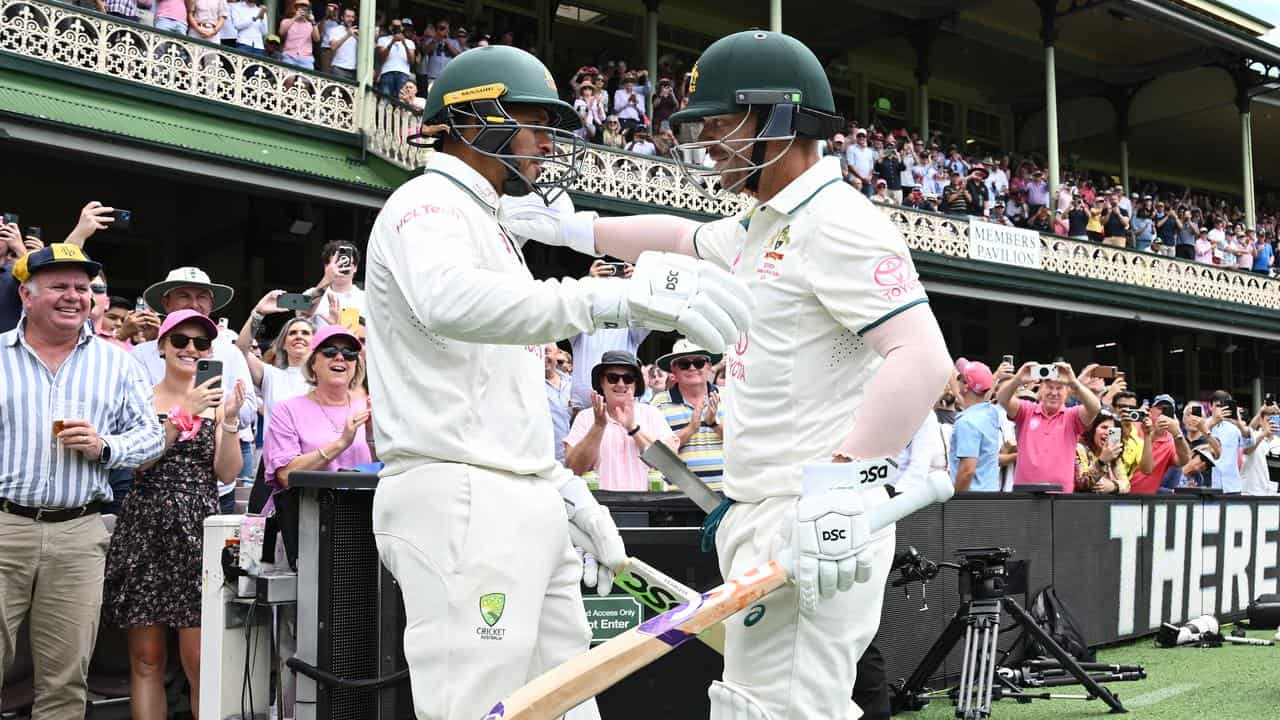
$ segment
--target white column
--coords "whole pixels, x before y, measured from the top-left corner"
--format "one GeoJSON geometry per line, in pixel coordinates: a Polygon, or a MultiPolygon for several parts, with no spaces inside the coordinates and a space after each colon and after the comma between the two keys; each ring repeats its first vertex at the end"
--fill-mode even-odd
{"type": "Polygon", "coordinates": [[[1241,124],[1243,166],[1243,191],[1246,225],[1251,228],[1256,226],[1256,206],[1253,160],[1252,125],[1250,112],[1240,113],[1241,124]]]}
{"type": "Polygon", "coordinates": [[[769,12],[770,26],[770,30],[774,32],[782,32],[782,0],[770,0],[769,12]]]}
{"type": "Polygon", "coordinates": [[[929,95],[927,82],[920,84],[920,109],[919,113],[921,130],[921,135],[927,148],[930,137],[929,95]]]}
{"type": "Polygon", "coordinates": [[[1129,151],[1127,139],[1122,139],[1120,143],[1121,184],[1125,190],[1126,195],[1130,193],[1129,160],[1129,151]]]}
{"type": "Polygon", "coordinates": [[[1056,201],[1060,177],[1059,151],[1058,144],[1058,118],[1056,94],[1056,78],[1055,53],[1053,45],[1047,45],[1045,49],[1046,68],[1045,72],[1046,94],[1047,149],[1049,186],[1049,205],[1052,210],[1056,201]]]}
{"type": "Polygon", "coordinates": [[[376,8],[374,2],[364,2],[360,4],[358,14],[357,81],[362,87],[372,85],[374,64],[374,40],[376,35],[375,20],[376,8]]]}
{"type": "Polygon", "coordinates": [[[645,25],[645,68],[649,74],[651,91],[656,94],[656,83],[659,77],[658,68],[658,3],[654,0],[648,0],[646,4],[645,25]]]}

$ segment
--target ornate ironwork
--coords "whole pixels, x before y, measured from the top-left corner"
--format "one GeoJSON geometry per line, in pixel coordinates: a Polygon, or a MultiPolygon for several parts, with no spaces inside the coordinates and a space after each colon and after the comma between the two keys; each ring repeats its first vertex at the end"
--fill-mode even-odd
{"type": "MultiPolygon", "coordinates": [[[[1164,291],[1208,299],[1271,309],[1280,309],[1280,280],[1244,271],[1209,265],[1143,252],[1139,252],[1042,234],[1040,238],[1042,270],[1069,276],[1164,291]]],[[[966,217],[948,216],[891,207],[884,210],[904,236],[911,250],[953,257],[969,258],[969,223],[966,217]]]]}
{"type": "Polygon", "coordinates": [[[0,51],[165,90],[287,118],[320,127],[349,132],[356,132],[356,85],[247,54],[227,51],[222,47],[116,18],[39,0],[0,0],[0,51]]]}

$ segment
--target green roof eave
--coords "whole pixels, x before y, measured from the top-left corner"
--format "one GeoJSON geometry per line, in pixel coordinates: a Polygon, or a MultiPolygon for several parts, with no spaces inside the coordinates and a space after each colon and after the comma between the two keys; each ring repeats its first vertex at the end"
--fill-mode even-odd
{"type": "Polygon", "coordinates": [[[286,174],[388,194],[410,177],[410,173],[372,156],[360,157],[359,147],[203,114],[22,73],[9,72],[0,74],[0,114],[42,124],[74,128],[125,141],[149,145],[286,174]]]}

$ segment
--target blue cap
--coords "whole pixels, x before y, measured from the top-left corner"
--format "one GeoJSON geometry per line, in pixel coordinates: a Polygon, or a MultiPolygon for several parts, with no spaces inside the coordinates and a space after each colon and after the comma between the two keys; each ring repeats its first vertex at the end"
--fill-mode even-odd
{"type": "Polygon", "coordinates": [[[1168,404],[1175,412],[1177,408],[1176,402],[1169,394],[1160,394],[1155,397],[1151,403],[1152,407],[1162,404],[1168,404]]]}

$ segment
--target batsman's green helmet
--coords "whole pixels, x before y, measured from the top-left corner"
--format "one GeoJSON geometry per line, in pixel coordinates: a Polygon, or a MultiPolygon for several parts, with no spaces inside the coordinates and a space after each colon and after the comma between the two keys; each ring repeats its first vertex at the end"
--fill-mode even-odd
{"type": "Polygon", "coordinates": [[[582,125],[572,106],[561,100],[551,73],[539,59],[525,51],[510,46],[492,45],[470,49],[451,60],[429,89],[423,117],[429,123],[447,123],[446,109],[480,100],[496,101],[502,105],[521,104],[542,106],[549,112],[552,127],[573,131],[582,125]]]}
{"type": "Polygon", "coordinates": [[[698,59],[689,75],[688,105],[669,119],[674,124],[699,120],[708,116],[729,114],[781,103],[794,105],[798,110],[793,130],[799,135],[824,138],[839,130],[844,121],[836,114],[830,83],[819,60],[803,43],[785,34],[758,30],[749,30],[730,35],[713,42],[698,59]]]}

